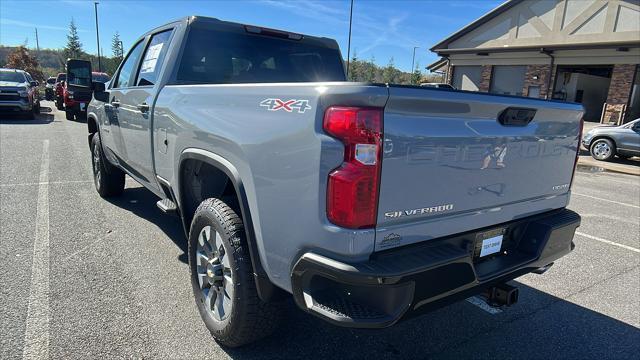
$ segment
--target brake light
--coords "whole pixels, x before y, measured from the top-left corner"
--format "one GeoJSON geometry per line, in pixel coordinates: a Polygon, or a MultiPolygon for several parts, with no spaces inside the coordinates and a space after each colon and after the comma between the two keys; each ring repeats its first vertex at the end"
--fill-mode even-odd
{"type": "Polygon", "coordinates": [[[576,157],[574,163],[573,172],[571,178],[570,185],[570,189],[572,186],[575,175],[579,158],[580,151],[582,140],[583,131],[584,125],[584,120],[585,119],[581,118],[580,123],[580,127],[578,137],[578,142],[576,152],[576,157]]]}
{"type": "Polygon", "coordinates": [[[376,226],[377,209],[381,162],[381,144],[383,125],[383,110],[378,108],[336,107],[330,107],[325,112],[323,124],[324,130],[330,135],[342,141],[344,145],[344,159],[343,164],[329,173],[327,193],[327,215],[329,220],[336,225],[348,228],[367,228],[376,226]]]}

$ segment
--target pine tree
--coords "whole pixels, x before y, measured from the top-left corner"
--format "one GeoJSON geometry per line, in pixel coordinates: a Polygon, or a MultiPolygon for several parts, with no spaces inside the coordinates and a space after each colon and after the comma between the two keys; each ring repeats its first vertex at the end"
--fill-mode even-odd
{"type": "Polygon", "coordinates": [[[419,62],[416,62],[416,64],[412,74],[411,75],[411,84],[415,84],[414,85],[419,83],[422,77],[422,72],[421,74],[419,62]]]}
{"type": "Polygon", "coordinates": [[[395,68],[394,63],[394,59],[395,58],[391,57],[387,65],[383,70],[382,74],[383,80],[383,82],[388,83],[395,83],[396,81],[397,74],[399,71],[395,68]]]}
{"type": "Polygon", "coordinates": [[[69,32],[67,36],[67,44],[64,50],[65,56],[68,58],[80,58],[83,52],[82,48],[82,44],[78,35],[77,27],[73,18],[72,19],[69,26],[69,32]]]}
{"type": "Polygon", "coordinates": [[[123,55],[122,41],[121,43],[119,32],[116,31],[112,38],[112,45],[111,45],[113,57],[122,61],[123,55]]]}

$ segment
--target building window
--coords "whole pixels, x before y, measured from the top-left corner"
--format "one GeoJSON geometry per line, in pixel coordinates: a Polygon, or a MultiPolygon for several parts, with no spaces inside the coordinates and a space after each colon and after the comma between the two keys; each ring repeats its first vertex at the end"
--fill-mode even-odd
{"type": "Polygon", "coordinates": [[[522,96],[523,92],[526,69],[526,66],[505,66],[499,65],[493,67],[490,91],[492,93],[504,95],[517,95],[522,96]]]}
{"type": "Polygon", "coordinates": [[[628,107],[626,113],[626,121],[631,121],[640,118],[640,66],[636,66],[636,70],[632,87],[631,94],[628,107]]]}
{"type": "Polygon", "coordinates": [[[472,91],[479,91],[481,79],[482,66],[454,66],[453,75],[453,85],[456,89],[472,91]]]}

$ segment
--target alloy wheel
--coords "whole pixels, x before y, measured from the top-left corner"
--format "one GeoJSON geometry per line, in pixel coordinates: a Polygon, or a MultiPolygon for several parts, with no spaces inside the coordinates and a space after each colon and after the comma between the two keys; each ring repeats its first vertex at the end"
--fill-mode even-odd
{"type": "Polygon", "coordinates": [[[233,275],[228,256],[222,240],[221,235],[210,226],[205,226],[200,232],[198,239],[198,243],[196,255],[197,269],[197,277],[201,293],[201,297],[200,301],[204,303],[207,313],[216,320],[220,321],[226,318],[230,315],[232,308],[232,302],[234,290],[233,275]]]}

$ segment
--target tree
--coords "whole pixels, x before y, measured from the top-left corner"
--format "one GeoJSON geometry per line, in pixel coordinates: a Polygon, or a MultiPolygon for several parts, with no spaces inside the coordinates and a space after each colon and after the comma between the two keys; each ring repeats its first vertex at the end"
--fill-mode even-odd
{"type": "Polygon", "coordinates": [[[67,44],[65,48],[64,47],[64,52],[67,58],[81,58],[84,52],[82,49],[82,44],[78,35],[77,27],[73,18],[72,19],[69,26],[69,32],[67,36],[67,44]]]}
{"type": "Polygon", "coordinates": [[[120,59],[121,61],[123,57],[123,53],[122,42],[120,38],[119,32],[116,31],[112,38],[112,46],[111,44],[113,58],[120,59]]]}
{"type": "Polygon", "coordinates": [[[399,70],[395,68],[394,63],[394,59],[395,58],[391,57],[387,65],[383,70],[382,74],[383,80],[383,82],[388,83],[396,83],[397,81],[397,77],[399,73],[399,70]]]}
{"type": "Polygon", "coordinates": [[[12,52],[8,55],[7,60],[6,67],[10,68],[23,70],[27,72],[36,80],[43,81],[44,77],[39,67],[38,61],[34,57],[29,54],[29,52],[25,46],[19,46],[12,52]]]}
{"type": "Polygon", "coordinates": [[[422,74],[420,70],[420,67],[419,62],[416,62],[416,65],[411,76],[411,84],[419,84],[421,77],[422,79],[422,74]]]}

